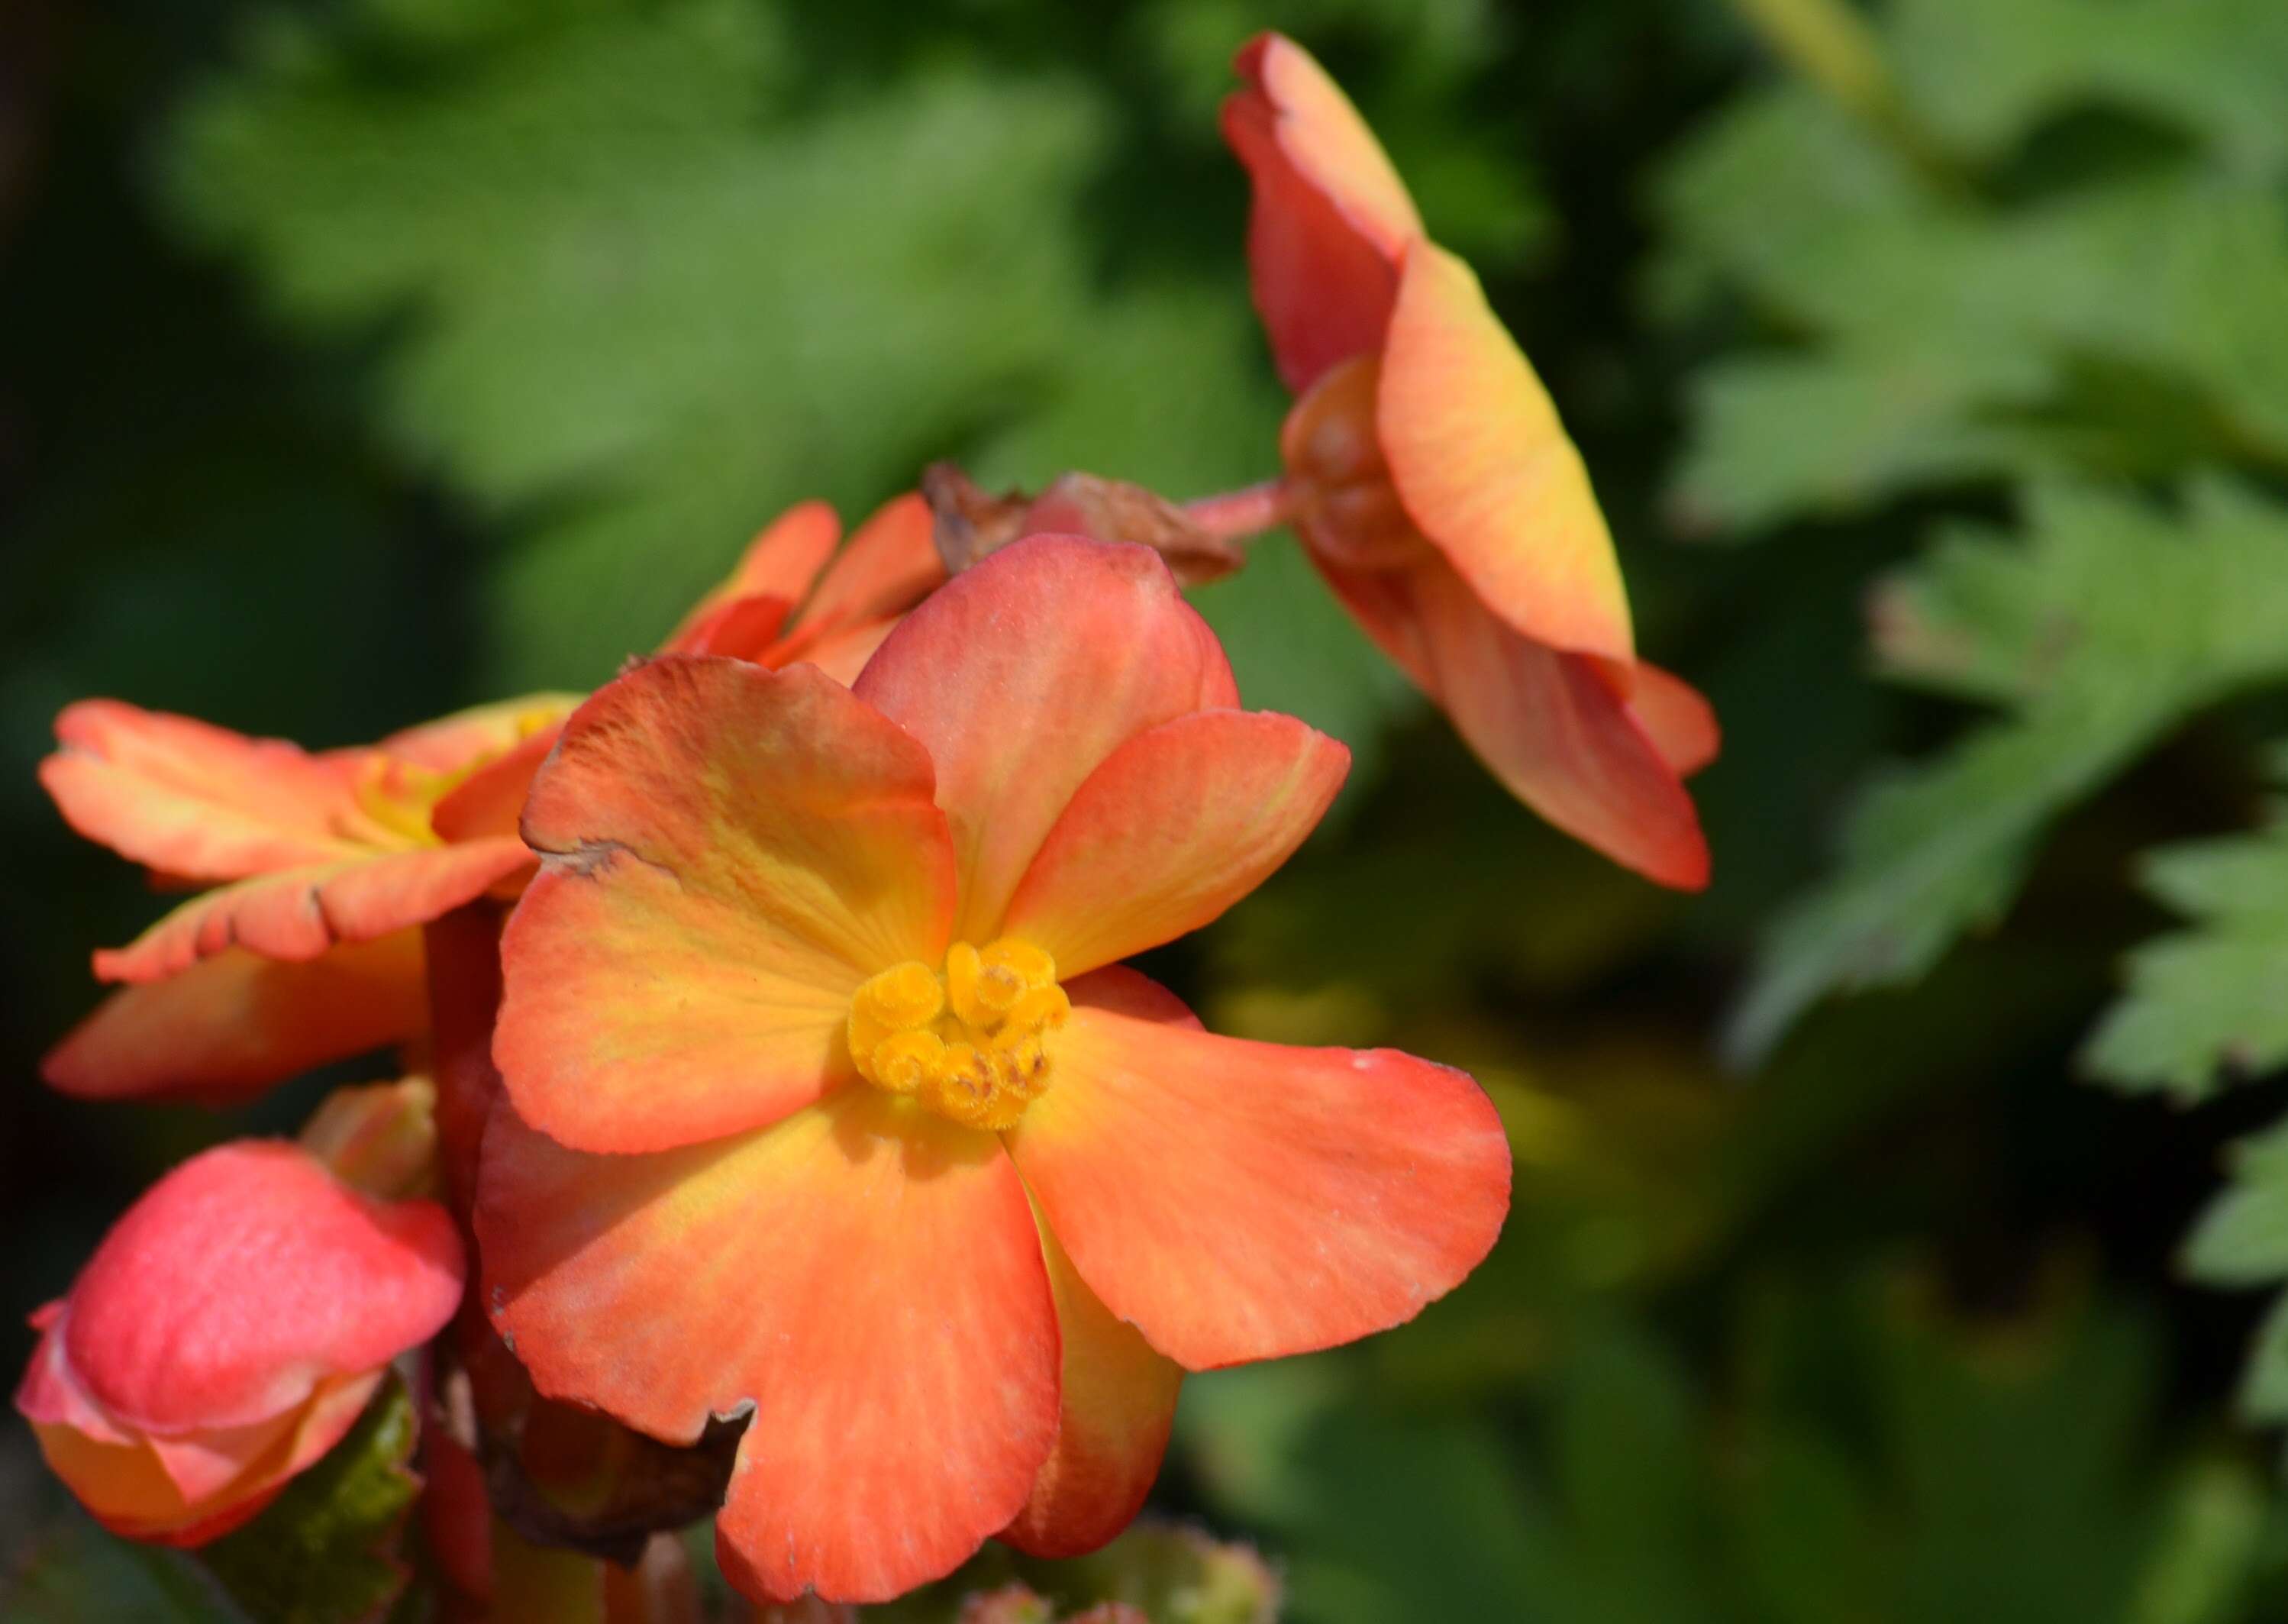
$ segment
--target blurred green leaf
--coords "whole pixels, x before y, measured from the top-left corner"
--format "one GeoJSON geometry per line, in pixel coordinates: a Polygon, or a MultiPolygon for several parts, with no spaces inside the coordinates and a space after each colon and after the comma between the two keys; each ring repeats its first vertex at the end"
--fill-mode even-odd
{"type": "Polygon", "coordinates": [[[419,1430],[415,1405],[402,1381],[392,1373],[348,1435],[314,1465],[293,1480],[274,1503],[249,1524],[201,1548],[199,1559],[250,1616],[269,1624],[349,1624],[382,1616],[405,1588],[410,1572],[398,1556],[399,1537],[421,1482],[409,1469],[419,1430]]]}
{"type": "Polygon", "coordinates": [[[2128,991],[2109,1012],[2085,1050],[2084,1060],[2093,1073],[2126,1089],[2161,1089],[2183,1103],[2208,1097],[2225,1076],[2258,1077],[2288,1065],[2288,816],[2260,832],[2170,848],[2149,855],[2143,864],[2143,883],[2151,893],[2194,922],[2194,928],[2162,936],[2128,956],[2128,991]]]}
{"type": "Polygon", "coordinates": [[[13,1624],[250,1624],[191,1559],[176,1551],[136,1544],[115,1537],[75,1509],[32,1538],[0,1588],[0,1615],[13,1624]]]}
{"type": "Polygon", "coordinates": [[[2063,483],[2037,487],[2027,500],[2024,540],[1965,531],[1888,586],[1877,612],[1881,650],[1895,673],[1928,687],[2005,702],[2011,715],[1872,788],[1850,820],[1839,874],[1783,914],[1769,932],[1728,1039],[1736,1055],[1763,1053],[1807,1007],[1831,991],[1908,981],[1922,975],[1964,931],[1995,922],[2011,903],[2043,829],[2192,713],[2247,685],[2288,676],[2288,512],[2240,485],[2205,480],[2190,488],[2181,517],[2123,496],[2063,483]]]}

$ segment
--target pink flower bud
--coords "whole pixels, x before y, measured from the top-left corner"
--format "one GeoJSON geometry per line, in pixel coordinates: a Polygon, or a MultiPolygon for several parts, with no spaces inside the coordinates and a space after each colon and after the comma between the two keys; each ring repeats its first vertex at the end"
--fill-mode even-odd
{"type": "Polygon", "coordinates": [[[182,1547],[201,1544],[247,1521],[347,1431],[396,1355],[431,1338],[452,1315],[462,1291],[464,1254],[449,1214],[433,1202],[382,1202],[346,1186],[311,1152],[284,1142],[245,1141],[218,1147],[179,1166],[146,1193],[108,1233],[67,1295],[33,1316],[42,1338],[15,1397],[52,1467],[101,1523],[122,1535],[182,1547]]]}

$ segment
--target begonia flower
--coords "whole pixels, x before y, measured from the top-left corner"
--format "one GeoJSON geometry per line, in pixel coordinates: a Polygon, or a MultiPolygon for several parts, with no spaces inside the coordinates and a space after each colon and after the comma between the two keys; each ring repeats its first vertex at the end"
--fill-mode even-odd
{"type": "MultiPolygon", "coordinates": [[[[514,892],[532,865],[516,827],[526,791],[576,697],[547,695],[470,710],[362,748],[317,752],[108,700],[80,702],[58,717],[59,751],[41,766],[42,781],[75,830],[142,864],[162,882],[217,885],[172,912],[127,948],[95,955],[99,978],[129,983],[48,1055],[43,1071],[53,1086],[81,1097],[178,1095],[219,1103],[242,1098],[310,1067],[419,1037],[427,1028],[419,927],[478,896],[514,892]]],[[[848,681],[900,615],[942,579],[926,504],[911,493],[883,506],[836,553],[838,522],[825,504],[802,503],[768,527],[663,645],[664,651],[723,653],[772,666],[812,660],[848,681]]]]}
{"type": "Polygon", "coordinates": [[[1402,1322],[1460,1281],[1491,1247],[1507,1207],[1511,1161],[1498,1118],[1469,1077],[1396,1052],[1294,1048],[1212,1036],[1173,996],[1119,961],[1208,923],[1276,868],[1319,821],[1347,766],[1344,747],[1287,716],[1242,712],[1224,652],[1153,553],[1135,547],[1037,536],[993,553],[910,614],[846,690],[816,670],[664,657],[624,674],[576,712],[525,813],[542,865],[506,927],[497,1055],[506,1093],[486,1136],[475,1213],[486,1306],[541,1391],[685,1444],[717,1417],[748,1416],[716,1532],[725,1572],[753,1597],[888,1598],[951,1570],[989,1536],[1052,1556],[1100,1546],[1132,1518],[1158,1470],[1182,1373],[1334,1346],[1402,1322]]]}
{"type": "Polygon", "coordinates": [[[1712,711],[1688,685],[1636,657],[1630,613],[1609,534],[1580,459],[1537,375],[1490,306],[1471,268],[1427,237],[1413,202],[1371,131],[1319,63],[1291,40],[1267,33],[1245,46],[1235,64],[1247,86],[1225,102],[1223,132],[1253,182],[1248,243],[1253,291],[1282,378],[1299,398],[1281,434],[1287,511],[1317,568],[1374,641],[1439,705],[1497,778],[1552,824],[1656,881],[1686,889],[1705,885],[1709,856],[1682,778],[1713,759],[1719,738],[1712,711]]]}
{"type": "Polygon", "coordinates": [[[310,1150],[284,1142],[242,1141],[213,1149],[173,1169],[116,1222],[65,1296],[33,1316],[41,1338],[15,1398],[51,1467],[102,1524],[126,1537],[179,1546],[200,1545],[249,1520],[347,1432],[400,1352],[425,1342],[448,1321],[461,1296],[464,1255],[450,1217],[433,1202],[385,1200],[351,1186],[310,1150]]]}

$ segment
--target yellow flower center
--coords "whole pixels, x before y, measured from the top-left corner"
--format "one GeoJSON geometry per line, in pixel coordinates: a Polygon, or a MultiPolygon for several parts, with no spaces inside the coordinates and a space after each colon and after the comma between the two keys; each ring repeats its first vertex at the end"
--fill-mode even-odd
{"type": "Polygon", "coordinates": [[[1294,525],[1311,546],[1338,568],[1372,571],[1402,568],[1421,559],[1430,548],[1402,505],[1379,442],[1375,411],[1380,359],[1370,354],[1331,368],[1297,402],[1282,428],[1281,450],[1296,498],[1294,525]]]}
{"type": "Polygon", "coordinates": [[[853,996],[847,1027],[850,1052],[862,1077],[887,1092],[912,1097],[936,1114],[969,1126],[997,1132],[1013,1126],[1050,1083],[1049,1035],[1063,1023],[1071,1008],[1049,953],[1018,937],[1003,937],[980,948],[964,941],[949,947],[941,973],[918,960],[907,960],[869,979],[853,996]]]}

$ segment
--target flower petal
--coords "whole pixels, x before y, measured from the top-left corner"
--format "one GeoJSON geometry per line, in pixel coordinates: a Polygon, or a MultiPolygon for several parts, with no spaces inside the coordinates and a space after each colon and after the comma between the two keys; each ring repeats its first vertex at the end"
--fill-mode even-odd
{"type": "Polygon", "coordinates": [[[1329,367],[1380,346],[1397,288],[1396,264],[1407,243],[1423,232],[1415,206],[1378,143],[1347,98],[1308,53],[1284,36],[1266,33],[1242,48],[1234,66],[1250,87],[1226,99],[1222,118],[1224,136],[1251,175],[1253,188],[1248,247],[1254,297],[1285,384],[1299,394],[1329,367]]]}
{"type": "Polygon", "coordinates": [[[1116,749],[1076,791],[1016,890],[1003,928],[1045,949],[1067,978],[1165,943],[1210,922],[1275,870],[1315,828],[1343,781],[1350,756],[1345,746],[1288,716],[1219,710],[1192,712],[1138,734],[1116,749]]]}
{"type": "Polygon", "coordinates": [[[565,1150],[500,1110],[487,1139],[475,1222],[495,1321],[544,1394],[599,1406],[639,1429],[679,1444],[697,1438],[710,1417],[752,1408],[717,1532],[726,1572],[751,1596],[791,1601],[807,1587],[839,1602],[885,1600],[948,1572],[1018,1513],[1050,1446],[1057,1413],[1058,1329],[1023,1184],[997,1143],[857,1086],[764,1131],[661,1154],[595,1157],[565,1150]]]}
{"type": "Polygon", "coordinates": [[[1052,1234],[1044,1226],[1040,1233],[1061,1338],[1061,1406],[1055,1443],[1036,1479],[1024,1511],[998,1537],[1030,1555],[1053,1559],[1082,1555],[1107,1544],[1132,1521],[1148,1495],[1165,1453],[1182,1379],[1183,1368],[1154,1349],[1139,1331],[1116,1318],[1080,1277],[1052,1234]]]}
{"type": "Polygon", "coordinates": [[[369,941],[437,917],[530,865],[531,855],[516,838],[497,837],[450,846],[365,854],[353,860],[261,875],[195,896],[162,918],[128,946],[94,954],[94,971],[100,979],[143,983],[180,973],[204,959],[240,947],[274,959],[307,962],[340,944],[369,941]]]}
{"type": "Polygon", "coordinates": [[[1165,1004],[1137,999],[1124,985],[1092,983],[1075,988],[1076,1007],[1056,1039],[1052,1084],[1005,1139],[1046,1222],[1104,1304],[1188,1369],[1199,1370],[1331,1347],[1403,1322],[1458,1283],[1490,1249],[1508,1206],[1511,1160],[1501,1125],[1489,1100],[1467,1075],[1390,1050],[1309,1049],[1222,1038],[1157,1018],[1165,1004]]]}
{"type": "Polygon", "coordinates": [[[785,511],[753,539],[729,576],[703,596],[659,649],[661,653],[713,654],[751,658],[753,650],[766,646],[792,607],[806,592],[840,537],[840,521],[829,503],[811,499],[785,511]],[[775,612],[759,611],[749,601],[760,599],[776,605],[775,612]],[[760,619],[771,620],[768,631],[759,630],[760,619]]]}
{"type": "Polygon", "coordinates": [[[247,1426],[300,1404],[326,1377],[369,1373],[435,1333],[451,1316],[462,1291],[462,1251],[449,1214],[433,1202],[380,1202],[340,1184],[312,1154],[282,1142],[246,1141],[223,1145],[183,1163],[146,1193],[110,1231],[72,1287],[62,1325],[66,1356],[79,1383],[114,1418],[141,1429],[166,1432],[247,1426]]]}
{"type": "Polygon", "coordinates": [[[1117,746],[1141,731],[1199,709],[1233,706],[1237,699],[1228,665],[1211,630],[1181,599],[1163,561],[1148,548],[1039,535],[1005,547],[955,578],[901,622],[859,677],[854,691],[924,744],[935,765],[938,804],[946,810],[961,872],[957,939],[988,941],[1033,857],[1080,784],[1117,746]]]}
{"type": "Polygon", "coordinates": [[[908,959],[941,959],[953,904],[953,861],[926,755],[915,741],[814,667],[772,672],[740,661],[675,657],[651,662],[606,687],[576,713],[527,802],[526,836],[547,857],[509,925],[502,949],[506,991],[493,1053],[518,1109],[533,1126],[578,1149],[625,1151],[666,1149],[771,1123],[811,1103],[849,1070],[841,1036],[851,994],[867,976],[908,959]]]}
{"type": "Polygon", "coordinates": [[[1682,680],[1658,667],[1639,661],[1632,671],[1633,684],[1625,703],[1628,710],[1671,768],[1680,776],[1690,776],[1712,762],[1720,752],[1721,735],[1715,712],[1705,697],[1682,680]]]}
{"type": "Polygon", "coordinates": [[[1503,785],[1554,826],[1646,877],[1679,889],[1697,890],[1709,880],[1709,855],[1691,800],[1659,746],[1589,657],[1558,653],[1524,637],[1486,609],[1452,569],[1434,561],[1407,570],[1369,573],[1336,570],[1319,560],[1322,571],[1371,635],[1449,715],[1460,735],[1503,785]]]}
{"type": "Polygon", "coordinates": [[[410,1039],[427,1028],[421,945],[415,933],[401,930],[365,943],[338,945],[315,959],[297,964],[269,959],[241,949],[228,950],[166,980],[115,992],[44,1057],[42,1075],[62,1093],[88,1099],[185,1097],[213,1104],[237,1103],[313,1067],[410,1039]]]}
{"type": "Polygon", "coordinates": [[[561,719],[534,732],[502,756],[481,768],[438,800],[431,813],[430,826],[440,839],[452,844],[493,836],[520,837],[520,816],[532,781],[562,733],[561,719]]]}
{"type": "Polygon", "coordinates": [[[918,492],[909,492],[883,505],[862,524],[822,575],[800,612],[789,648],[774,664],[813,657],[803,650],[813,640],[859,623],[903,613],[945,580],[945,569],[934,545],[933,514],[918,492]]]}
{"type": "Polygon", "coordinates": [[[194,881],[229,880],[289,867],[339,861],[369,849],[354,832],[366,826],[355,800],[355,768],[343,756],[317,757],[285,741],[252,738],[185,717],[151,712],[113,700],[88,700],[68,706],[56,721],[60,750],[40,764],[40,779],[74,830],[148,867],[194,881]]]}
{"type": "Polygon", "coordinates": [[[1383,355],[1377,399],[1377,432],[1406,512],[1494,611],[1521,633],[1553,648],[1625,661],[1633,657],[1629,609],[1609,534],[1581,460],[1541,383],[1486,302],[1474,274],[1460,259],[1425,241],[1409,248],[1383,355]]]}
{"type": "Polygon", "coordinates": [[[463,770],[476,762],[505,755],[536,734],[560,721],[579,702],[581,696],[548,691],[479,705],[393,734],[373,747],[373,752],[444,774],[463,770]]]}

